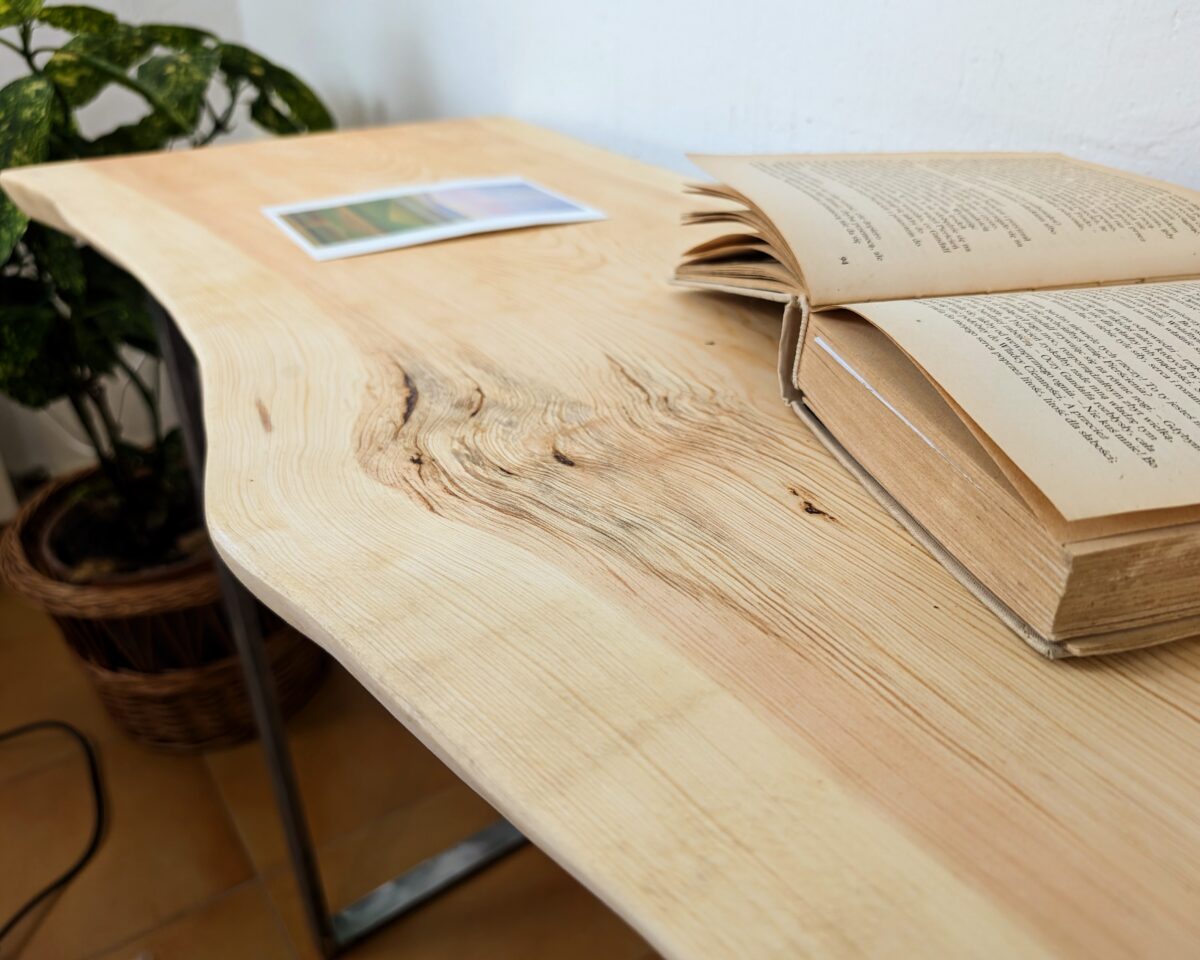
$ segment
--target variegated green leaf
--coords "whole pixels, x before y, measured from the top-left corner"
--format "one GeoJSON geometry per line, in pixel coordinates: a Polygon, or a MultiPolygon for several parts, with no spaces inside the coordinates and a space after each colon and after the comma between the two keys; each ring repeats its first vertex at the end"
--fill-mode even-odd
{"type": "Polygon", "coordinates": [[[187,133],[194,127],[204,102],[204,98],[219,60],[219,53],[216,49],[200,47],[152,57],[139,66],[136,76],[142,85],[155,93],[162,102],[170,108],[174,116],[187,125],[177,133],[187,133]]]}
{"type": "Polygon", "coordinates": [[[53,91],[52,85],[40,76],[27,76],[12,82],[0,90],[0,169],[38,162],[43,159],[53,91]]]}
{"type": "Polygon", "coordinates": [[[221,71],[231,78],[244,81],[259,91],[251,108],[251,118],[265,129],[277,133],[290,133],[331,129],[333,120],[322,102],[308,86],[288,71],[272,63],[264,57],[240,45],[224,44],[221,49],[221,71]]]}
{"type": "Polygon", "coordinates": [[[251,102],[250,111],[250,116],[254,123],[266,131],[279,135],[288,135],[303,132],[303,128],[273,104],[269,92],[263,91],[251,102]]]}
{"type": "Polygon", "coordinates": [[[225,43],[221,47],[220,69],[229,76],[246,79],[255,87],[266,84],[268,71],[272,64],[260,55],[241,45],[225,43]]]}
{"type": "Polygon", "coordinates": [[[105,156],[117,154],[144,152],[163,148],[178,136],[178,127],[163,111],[153,110],[138,121],[121,126],[87,144],[81,151],[85,156],[105,156]]]}
{"type": "Polygon", "coordinates": [[[216,43],[216,37],[207,31],[192,27],[167,24],[142,24],[137,28],[143,37],[157,45],[175,49],[186,49],[204,46],[216,43]]]}
{"type": "Polygon", "coordinates": [[[104,34],[80,34],[67,42],[47,61],[44,74],[51,79],[71,106],[79,107],[93,100],[102,89],[140,60],[154,44],[142,35],[136,28],[119,24],[104,34]]]}
{"type": "Polygon", "coordinates": [[[60,5],[51,7],[43,7],[36,19],[41,23],[76,34],[91,33],[89,34],[104,33],[117,27],[118,21],[114,14],[84,5],[60,5]]]}
{"type": "Polygon", "coordinates": [[[198,122],[205,95],[216,67],[219,55],[215,48],[199,47],[148,59],[136,71],[136,82],[160,104],[138,121],[119,127],[89,144],[84,151],[85,155],[94,156],[150,151],[163,148],[174,139],[192,132],[198,122]]]}
{"type": "Polygon", "coordinates": [[[82,300],[86,292],[86,282],[83,259],[80,248],[72,237],[37,223],[30,223],[23,238],[24,243],[34,255],[44,279],[48,277],[62,297],[73,304],[82,300]]]}
{"type": "Polygon", "coordinates": [[[88,294],[86,307],[78,313],[83,322],[98,324],[111,336],[151,355],[158,356],[158,346],[152,320],[148,311],[145,290],[133,276],[89,247],[84,247],[80,252],[86,278],[88,294]]]}
{"type": "Polygon", "coordinates": [[[65,360],[60,339],[62,328],[61,320],[41,283],[21,277],[0,277],[0,390],[27,407],[41,407],[63,395],[71,382],[72,367],[65,360]]]}
{"type": "MultiPolygon", "coordinates": [[[[43,77],[31,76],[19,79],[0,89],[0,169],[39,162],[46,156],[53,88],[43,77]]],[[[28,220],[4,194],[0,193],[0,263],[6,262],[24,231],[28,220]]]]}
{"type": "Polygon", "coordinates": [[[331,129],[333,125],[333,119],[322,102],[306,84],[290,72],[280,67],[274,67],[270,75],[272,91],[277,99],[283,102],[293,120],[306,131],[317,131],[331,129]]]}
{"type": "Polygon", "coordinates": [[[76,159],[83,155],[87,142],[80,131],[73,112],[59,97],[54,97],[51,104],[50,135],[46,159],[50,161],[69,159],[76,159]]]}
{"type": "Polygon", "coordinates": [[[0,0],[0,28],[16,25],[34,18],[42,7],[44,0],[0,0]]]}

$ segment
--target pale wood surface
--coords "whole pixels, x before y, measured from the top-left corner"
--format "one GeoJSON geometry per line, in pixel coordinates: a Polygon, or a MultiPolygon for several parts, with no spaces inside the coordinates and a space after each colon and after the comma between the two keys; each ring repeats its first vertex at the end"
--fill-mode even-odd
{"type": "Polygon", "coordinates": [[[1048,663],[1029,651],[895,525],[813,440],[778,398],[774,375],[777,307],[673,290],[665,283],[683,239],[676,219],[686,205],[677,177],[508,121],[462,121],[12,172],[2,182],[27,209],[92,241],[138,274],[174,314],[201,359],[209,436],[208,513],[219,550],[256,593],[328,648],[462,776],[670,956],[1107,956],[1188,954],[1200,939],[1200,645],[1189,643],[1094,662],[1048,663]],[[522,173],[611,214],[608,222],[497,235],[315,265],[257,211],[261,205],[441,178],[522,173]]]}

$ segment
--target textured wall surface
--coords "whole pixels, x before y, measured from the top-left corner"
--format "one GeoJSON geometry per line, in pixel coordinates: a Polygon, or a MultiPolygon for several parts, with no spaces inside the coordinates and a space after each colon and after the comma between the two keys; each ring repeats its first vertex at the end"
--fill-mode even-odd
{"type": "Polygon", "coordinates": [[[1002,3],[731,0],[511,0],[502,4],[477,0],[359,0],[337,4],[312,0],[241,0],[246,39],[303,68],[333,104],[344,124],[376,123],[410,117],[494,113],[513,114],[645,159],[685,169],[685,151],[977,149],[1056,149],[1200,187],[1200,70],[1200,5],[1152,0],[1008,0],[1002,3]]]}

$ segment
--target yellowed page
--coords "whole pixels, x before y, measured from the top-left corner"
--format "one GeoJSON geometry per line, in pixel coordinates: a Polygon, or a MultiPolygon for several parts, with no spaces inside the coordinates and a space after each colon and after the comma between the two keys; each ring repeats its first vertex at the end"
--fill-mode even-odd
{"type": "Polygon", "coordinates": [[[881,328],[937,382],[1069,521],[1200,503],[1200,280],[1165,283],[855,304],[849,307],[881,328]]]}
{"type": "Polygon", "coordinates": [[[1055,154],[974,153],[751,156],[697,156],[692,158],[704,171],[745,196],[772,221],[798,261],[811,302],[817,307],[841,303],[1200,276],[1200,193],[1055,154]]]}

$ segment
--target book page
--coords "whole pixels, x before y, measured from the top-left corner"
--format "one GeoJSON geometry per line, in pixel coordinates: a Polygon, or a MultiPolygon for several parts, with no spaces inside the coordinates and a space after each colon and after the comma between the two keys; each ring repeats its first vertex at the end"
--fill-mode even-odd
{"type": "Polygon", "coordinates": [[[693,156],[700,168],[746,197],[771,220],[798,261],[810,302],[817,307],[843,303],[1200,276],[1200,193],[1054,154],[945,154],[693,156]]]}
{"type": "Polygon", "coordinates": [[[903,349],[1011,460],[1069,522],[1200,503],[1200,280],[1179,282],[856,304],[849,308],[877,325],[903,349]]]}

